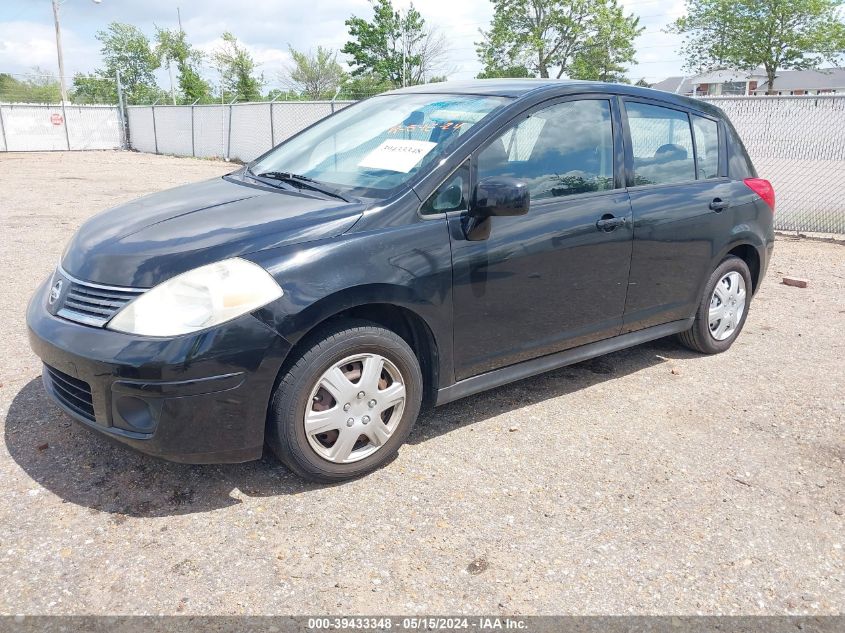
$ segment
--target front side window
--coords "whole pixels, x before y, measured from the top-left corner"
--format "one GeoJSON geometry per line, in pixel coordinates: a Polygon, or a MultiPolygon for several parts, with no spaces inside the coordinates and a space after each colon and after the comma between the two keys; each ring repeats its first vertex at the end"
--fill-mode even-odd
{"type": "Polygon", "coordinates": [[[719,153],[718,124],[712,120],[693,115],[692,119],[698,165],[698,179],[718,178],[719,153]]]}
{"type": "Polygon", "coordinates": [[[466,162],[449,176],[429,197],[421,207],[421,213],[425,215],[441,214],[447,212],[467,209],[467,203],[469,184],[469,163],[466,162]]]}
{"type": "Polygon", "coordinates": [[[613,189],[613,143],[610,102],[603,99],[585,99],[560,103],[535,112],[515,126],[504,132],[478,154],[477,171],[479,181],[491,177],[510,177],[525,181],[528,185],[532,201],[582,193],[613,189]]]}
{"type": "Polygon", "coordinates": [[[249,166],[250,173],[257,176],[263,173],[293,173],[324,183],[355,196],[382,198],[411,179],[414,175],[450,150],[462,135],[487,116],[506,105],[511,98],[455,94],[395,94],[378,96],[348,107],[292,138],[249,166]]]}
{"type": "Polygon", "coordinates": [[[696,180],[696,174],[691,133],[689,119],[686,113],[668,108],[633,102],[627,102],[626,107],[633,155],[634,185],[663,184],[696,180]]]}

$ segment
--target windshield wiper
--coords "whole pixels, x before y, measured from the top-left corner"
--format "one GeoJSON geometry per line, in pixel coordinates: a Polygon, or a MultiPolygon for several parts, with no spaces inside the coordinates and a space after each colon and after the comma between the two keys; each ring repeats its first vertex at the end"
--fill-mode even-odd
{"type": "Polygon", "coordinates": [[[350,202],[350,200],[333,188],[328,187],[309,177],[288,172],[274,171],[264,172],[256,175],[251,169],[247,169],[248,173],[255,178],[265,178],[291,184],[301,189],[307,189],[319,192],[341,200],[345,202],[350,202]]]}

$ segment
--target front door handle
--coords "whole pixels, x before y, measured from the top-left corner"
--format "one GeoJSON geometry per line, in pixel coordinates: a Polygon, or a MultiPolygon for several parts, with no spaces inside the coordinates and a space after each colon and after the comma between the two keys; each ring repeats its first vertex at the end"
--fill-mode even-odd
{"type": "Polygon", "coordinates": [[[615,230],[617,227],[626,225],[628,220],[626,216],[615,217],[611,214],[606,214],[596,221],[596,227],[600,230],[608,232],[615,230]]]}
{"type": "Polygon", "coordinates": [[[727,200],[723,200],[719,198],[715,198],[709,205],[709,208],[714,211],[719,212],[729,207],[731,203],[727,200]]]}

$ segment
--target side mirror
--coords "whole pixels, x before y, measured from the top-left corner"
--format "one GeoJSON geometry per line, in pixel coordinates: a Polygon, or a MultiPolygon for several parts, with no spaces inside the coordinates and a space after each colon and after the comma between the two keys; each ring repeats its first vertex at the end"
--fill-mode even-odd
{"type": "Polygon", "coordinates": [[[528,212],[530,203],[530,195],[527,183],[517,179],[502,177],[493,177],[482,180],[477,184],[470,213],[471,216],[479,219],[496,216],[515,216],[524,215],[528,212]]]}

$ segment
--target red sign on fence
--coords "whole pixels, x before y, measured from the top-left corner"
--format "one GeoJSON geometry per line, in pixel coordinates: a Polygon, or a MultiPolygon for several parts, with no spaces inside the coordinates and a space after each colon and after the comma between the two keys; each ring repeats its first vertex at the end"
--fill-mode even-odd
{"type": "Polygon", "coordinates": [[[50,122],[55,126],[59,126],[63,124],[64,120],[61,114],[55,113],[50,116],[50,122]]]}

